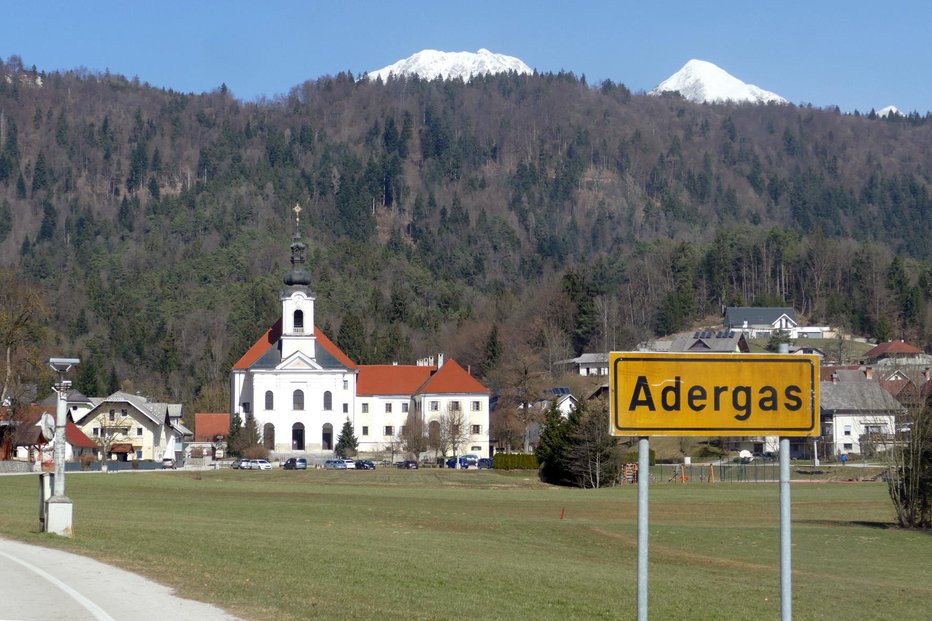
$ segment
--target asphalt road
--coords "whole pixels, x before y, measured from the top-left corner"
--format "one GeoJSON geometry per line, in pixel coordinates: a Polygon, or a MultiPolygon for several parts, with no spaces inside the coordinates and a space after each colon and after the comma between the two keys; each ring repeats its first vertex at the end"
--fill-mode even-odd
{"type": "Polygon", "coordinates": [[[237,618],[214,606],[177,597],[171,589],[135,574],[76,554],[22,543],[0,538],[0,621],[168,621],[237,621],[237,618]]]}

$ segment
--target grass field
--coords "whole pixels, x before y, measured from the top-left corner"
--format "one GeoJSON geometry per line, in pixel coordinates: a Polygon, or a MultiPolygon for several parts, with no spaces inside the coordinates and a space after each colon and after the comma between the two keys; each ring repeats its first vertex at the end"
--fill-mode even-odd
{"type": "MultiPolygon", "coordinates": [[[[636,596],[636,487],[588,491],[541,486],[533,474],[473,470],[373,471],[170,472],[68,475],[67,492],[74,502],[75,538],[68,540],[37,533],[37,484],[35,476],[0,476],[0,535],[91,555],[173,586],[184,596],[214,603],[249,619],[635,619],[636,596]]],[[[665,620],[778,619],[780,614],[778,485],[772,484],[689,484],[651,487],[650,617],[665,620]]],[[[793,488],[794,619],[928,619],[932,610],[932,535],[893,529],[886,487],[881,483],[794,484],[793,488]]]]}

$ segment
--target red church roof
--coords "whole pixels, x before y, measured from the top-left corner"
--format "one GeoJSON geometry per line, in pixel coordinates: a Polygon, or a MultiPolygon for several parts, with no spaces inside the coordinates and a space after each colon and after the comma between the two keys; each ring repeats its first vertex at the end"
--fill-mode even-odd
{"type": "Polygon", "coordinates": [[[423,385],[419,388],[418,393],[432,393],[436,394],[445,393],[490,393],[489,389],[472,376],[461,366],[452,359],[448,359],[440,369],[423,385]]]}
{"type": "MultiPolygon", "coordinates": [[[[271,348],[277,345],[282,335],[282,322],[280,318],[264,333],[236,363],[233,367],[234,370],[243,370],[248,369],[266,353],[271,348]]],[[[317,343],[325,349],[342,364],[350,369],[354,369],[358,366],[325,335],[315,325],[314,332],[317,343]]]]}

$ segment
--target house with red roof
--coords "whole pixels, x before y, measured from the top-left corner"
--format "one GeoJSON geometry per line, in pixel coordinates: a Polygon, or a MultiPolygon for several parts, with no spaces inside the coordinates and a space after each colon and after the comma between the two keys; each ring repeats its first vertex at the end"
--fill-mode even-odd
{"type": "Polygon", "coordinates": [[[285,274],[280,295],[281,318],[262,335],[233,366],[230,377],[231,415],[254,417],[263,442],[276,459],[294,456],[326,458],[332,456],[344,422],[350,420],[361,456],[384,457],[399,455],[403,430],[410,420],[419,421],[429,433],[436,437],[444,425],[458,429],[452,451],[489,455],[489,390],[453,359],[425,359],[413,365],[357,365],[314,324],[315,297],[310,288],[311,278],[304,266],[306,246],[296,233],[291,248],[291,270],[285,274]]]}

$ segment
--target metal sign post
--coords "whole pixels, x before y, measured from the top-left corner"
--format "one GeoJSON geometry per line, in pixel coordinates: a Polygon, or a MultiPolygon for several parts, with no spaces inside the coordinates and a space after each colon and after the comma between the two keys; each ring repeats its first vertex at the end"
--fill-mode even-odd
{"type": "Polygon", "coordinates": [[[790,621],[792,613],[790,489],[790,437],[818,437],[820,432],[818,371],[820,362],[817,356],[780,354],[725,354],[614,352],[610,354],[610,382],[611,434],[617,436],[639,436],[638,489],[637,620],[648,621],[649,470],[650,462],[649,436],[753,436],[780,435],[781,621],[790,621]]]}
{"type": "Polygon", "coordinates": [[[639,441],[638,466],[638,520],[637,579],[637,621],[647,621],[648,617],[648,531],[649,484],[650,450],[648,437],[641,437],[639,441]]]}

